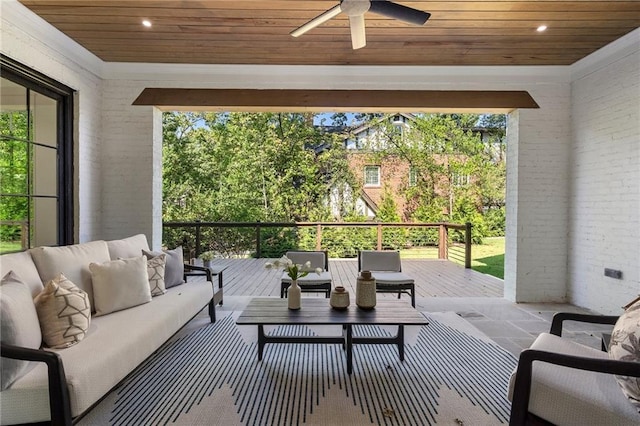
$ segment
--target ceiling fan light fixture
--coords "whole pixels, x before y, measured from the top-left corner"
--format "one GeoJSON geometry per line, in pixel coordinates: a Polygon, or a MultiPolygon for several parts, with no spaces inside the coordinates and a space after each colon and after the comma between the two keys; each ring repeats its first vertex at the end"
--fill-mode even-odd
{"type": "Polygon", "coordinates": [[[149,28],[153,26],[152,25],[151,21],[147,19],[143,19],[142,21],[142,25],[145,27],[149,28]]]}
{"type": "Polygon", "coordinates": [[[542,32],[546,31],[548,27],[546,27],[548,26],[543,24],[543,25],[538,26],[536,30],[538,32],[542,32]]]}

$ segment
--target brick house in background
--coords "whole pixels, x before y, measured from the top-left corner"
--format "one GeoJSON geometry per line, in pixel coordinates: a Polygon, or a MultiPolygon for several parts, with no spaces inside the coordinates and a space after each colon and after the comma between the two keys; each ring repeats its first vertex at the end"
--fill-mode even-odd
{"type": "MultiPolygon", "coordinates": [[[[390,127],[383,125],[385,120],[389,120],[391,125],[391,131],[403,135],[411,130],[411,124],[415,119],[415,115],[408,113],[396,113],[376,120],[367,122],[352,130],[349,137],[345,141],[345,147],[348,152],[348,160],[349,168],[359,182],[359,188],[350,192],[350,196],[356,195],[356,211],[371,220],[375,219],[379,207],[386,192],[392,196],[397,208],[397,212],[402,220],[410,220],[405,215],[406,200],[404,196],[405,189],[416,183],[416,172],[407,161],[396,156],[377,156],[372,153],[378,148],[383,148],[387,137],[383,132],[388,132],[390,127]]],[[[472,131],[481,135],[482,140],[487,144],[495,161],[504,161],[504,147],[501,141],[491,141],[491,137],[495,134],[495,129],[475,128],[472,131]]],[[[470,184],[473,180],[471,176],[456,176],[454,185],[470,184]]],[[[446,157],[442,161],[447,162],[446,157]]]]}

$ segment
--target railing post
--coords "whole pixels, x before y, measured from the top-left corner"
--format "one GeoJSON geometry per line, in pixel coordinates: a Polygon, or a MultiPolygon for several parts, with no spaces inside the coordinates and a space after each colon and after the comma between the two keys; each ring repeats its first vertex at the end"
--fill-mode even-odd
{"type": "Polygon", "coordinates": [[[470,269],[471,267],[471,257],[472,237],[471,230],[473,225],[469,222],[465,222],[465,268],[470,269]]]}
{"type": "Polygon", "coordinates": [[[380,251],[382,250],[382,224],[380,223],[378,223],[377,228],[377,250],[380,251]]]}
{"type": "Polygon", "coordinates": [[[319,222],[316,226],[316,250],[319,251],[321,250],[322,244],[322,226],[319,222]]]}
{"type": "Polygon", "coordinates": [[[440,259],[448,259],[448,229],[446,224],[439,224],[439,237],[438,248],[439,246],[438,257],[440,259]]]}
{"type": "Polygon", "coordinates": [[[258,222],[256,226],[256,256],[257,258],[261,258],[261,226],[259,222],[258,222]]]}
{"type": "MultiPolygon", "coordinates": [[[[196,233],[195,240],[196,238],[195,245],[195,257],[197,258],[201,252],[201,228],[200,224],[196,224],[196,233]]],[[[200,222],[198,219],[196,222],[200,222]]]]}

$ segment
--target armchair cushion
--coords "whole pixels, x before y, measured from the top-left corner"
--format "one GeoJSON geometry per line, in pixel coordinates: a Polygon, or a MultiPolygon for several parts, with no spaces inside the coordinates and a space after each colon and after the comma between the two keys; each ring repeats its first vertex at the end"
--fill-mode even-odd
{"type": "Polygon", "coordinates": [[[401,261],[399,251],[376,251],[364,250],[359,253],[359,271],[388,271],[401,272],[401,261]]]}
{"type": "Polygon", "coordinates": [[[406,284],[410,284],[414,283],[414,279],[407,275],[401,272],[382,272],[374,271],[372,273],[372,277],[375,278],[377,287],[378,286],[393,285],[406,284]]]}
{"type": "MultiPolygon", "coordinates": [[[[2,279],[0,283],[0,336],[3,343],[35,349],[40,348],[42,337],[36,311],[33,302],[30,290],[13,271],[9,271],[2,279]]],[[[30,362],[6,358],[3,358],[1,372],[1,389],[4,390],[27,371],[30,362]]]]}
{"type": "MultiPolygon", "coordinates": [[[[622,394],[613,375],[565,367],[543,362],[533,362],[531,390],[528,411],[554,424],[571,425],[637,425],[640,418],[634,407],[622,394]]],[[[609,357],[605,352],[579,344],[552,334],[541,333],[532,345],[530,349],[605,360],[609,357]]],[[[509,382],[509,399],[512,399],[515,380],[515,373],[509,382]]]]}
{"type": "MultiPolygon", "coordinates": [[[[624,314],[620,316],[614,327],[609,348],[609,355],[611,359],[626,361],[640,362],[640,302],[638,302],[626,310],[624,314]]],[[[619,376],[615,376],[617,381],[623,392],[640,413],[640,377],[619,376]]]]}
{"type": "Polygon", "coordinates": [[[88,295],[62,274],[59,274],[56,278],[48,282],[41,293],[33,301],[37,312],[43,339],[47,346],[53,348],[65,348],[80,342],[85,336],[90,325],[91,315],[91,308],[89,302],[88,295]]]}
{"type": "MultiPolygon", "coordinates": [[[[332,282],[332,278],[331,273],[327,271],[324,271],[319,274],[311,272],[306,276],[298,279],[298,284],[304,285],[323,284],[332,282]]],[[[284,272],[281,279],[282,282],[289,283],[292,281],[287,272],[284,272]]]]}

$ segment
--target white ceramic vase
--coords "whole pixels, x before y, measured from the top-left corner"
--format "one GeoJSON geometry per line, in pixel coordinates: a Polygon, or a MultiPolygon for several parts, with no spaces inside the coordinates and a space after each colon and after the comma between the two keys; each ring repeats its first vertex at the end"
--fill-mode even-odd
{"type": "Polygon", "coordinates": [[[288,308],[291,310],[296,310],[300,309],[301,305],[301,289],[298,284],[297,280],[292,280],[291,284],[287,290],[288,308]]]}

